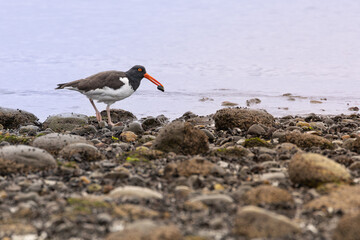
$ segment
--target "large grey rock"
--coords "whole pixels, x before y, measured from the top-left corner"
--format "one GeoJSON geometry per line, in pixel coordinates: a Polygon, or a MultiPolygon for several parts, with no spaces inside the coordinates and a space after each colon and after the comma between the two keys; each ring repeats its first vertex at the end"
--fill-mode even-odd
{"type": "Polygon", "coordinates": [[[52,155],[45,151],[41,149],[33,147],[22,145],[18,145],[14,146],[5,146],[0,148],[0,173],[13,173],[25,171],[41,170],[45,169],[54,168],[57,166],[56,162],[52,155]]]}
{"type": "Polygon", "coordinates": [[[67,145],[74,143],[87,143],[92,144],[83,137],[74,135],[66,134],[51,133],[43,136],[41,136],[35,139],[32,146],[44,149],[51,153],[56,153],[67,145]]]}
{"type": "Polygon", "coordinates": [[[1,125],[6,129],[15,129],[22,125],[30,124],[34,124],[38,119],[34,114],[21,110],[16,109],[4,108],[0,107],[0,125],[1,125]]]}
{"type": "Polygon", "coordinates": [[[49,128],[57,132],[67,131],[71,131],[72,130],[76,127],[82,126],[88,123],[88,118],[86,115],[73,113],[62,113],[64,114],[53,115],[48,117],[43,124],[44,128],[49,128]]]}

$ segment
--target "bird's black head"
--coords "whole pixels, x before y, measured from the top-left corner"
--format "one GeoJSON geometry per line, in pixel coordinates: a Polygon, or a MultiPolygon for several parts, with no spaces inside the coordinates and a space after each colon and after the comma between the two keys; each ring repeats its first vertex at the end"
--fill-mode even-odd
{"type": "Polygon", "coordinates": [[[134,90],[136,90],[140,84],[140,82],[144,77],[151,81],[153,83],[158,86],[157,89],[164,92],[164,88],[162,84],[148,74],[147,75],[145,67],[140,65],[136,65],[126,72],[126,74],[130,81],[130,83],[132,86],[134,90]]]}
{"type": "Polygon", "coordinates": [[[146,70],[144,66],[138,65],[136,65],[134,66],[126,72],[129,77],[135,79],[141,80],[144,76],[146,74],[146,70]]]}

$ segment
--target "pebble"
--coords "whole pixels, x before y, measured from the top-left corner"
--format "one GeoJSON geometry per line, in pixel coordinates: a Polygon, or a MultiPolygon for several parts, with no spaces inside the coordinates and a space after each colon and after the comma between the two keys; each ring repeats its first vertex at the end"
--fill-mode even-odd
{"type": "Polygon", "coordinates": [[[120,187],[116,188],[109,193],[110,198],[121,198],[126,197],[124,198],[144,199],[149,199],[153,198],[157,199],[161,199],[163,198],[162,194],[158,192],[148,188],[133,186],[123,186],[125,187],[120,187]]]}

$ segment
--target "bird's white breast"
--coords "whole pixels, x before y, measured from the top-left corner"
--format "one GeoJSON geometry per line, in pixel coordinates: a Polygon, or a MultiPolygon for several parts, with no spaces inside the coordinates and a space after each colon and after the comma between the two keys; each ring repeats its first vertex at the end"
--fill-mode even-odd
{"type": "Polygon", "coordinates": [[[115,102],[123,99],[128,97],[134,93],[134,91],[129,83],[129,82],[128,78],[121,78],[120,76],[119,81],[121,81],[125,84],[118,89],[114,89],[107,87],[105,87],[89,91],[84,93],[87,97],[91,99],[96,100],[99,102],[103,102],[107,104],[111,104],[115,102]]]}

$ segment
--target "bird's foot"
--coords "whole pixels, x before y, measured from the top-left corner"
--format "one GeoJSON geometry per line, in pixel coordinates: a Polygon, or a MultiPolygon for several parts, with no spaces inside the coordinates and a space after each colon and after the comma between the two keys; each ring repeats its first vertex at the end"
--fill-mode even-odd
{"type": "Polygon", "coordinates": [[[123,123],[122,122],[118,122],[114,125],[117,126],[123,126],[123,123]]]}
{"type": "Polygon", "coordinates": [[[116,125],[111,121],[108,121],[108,125],[112,127],[116,125]]]}

